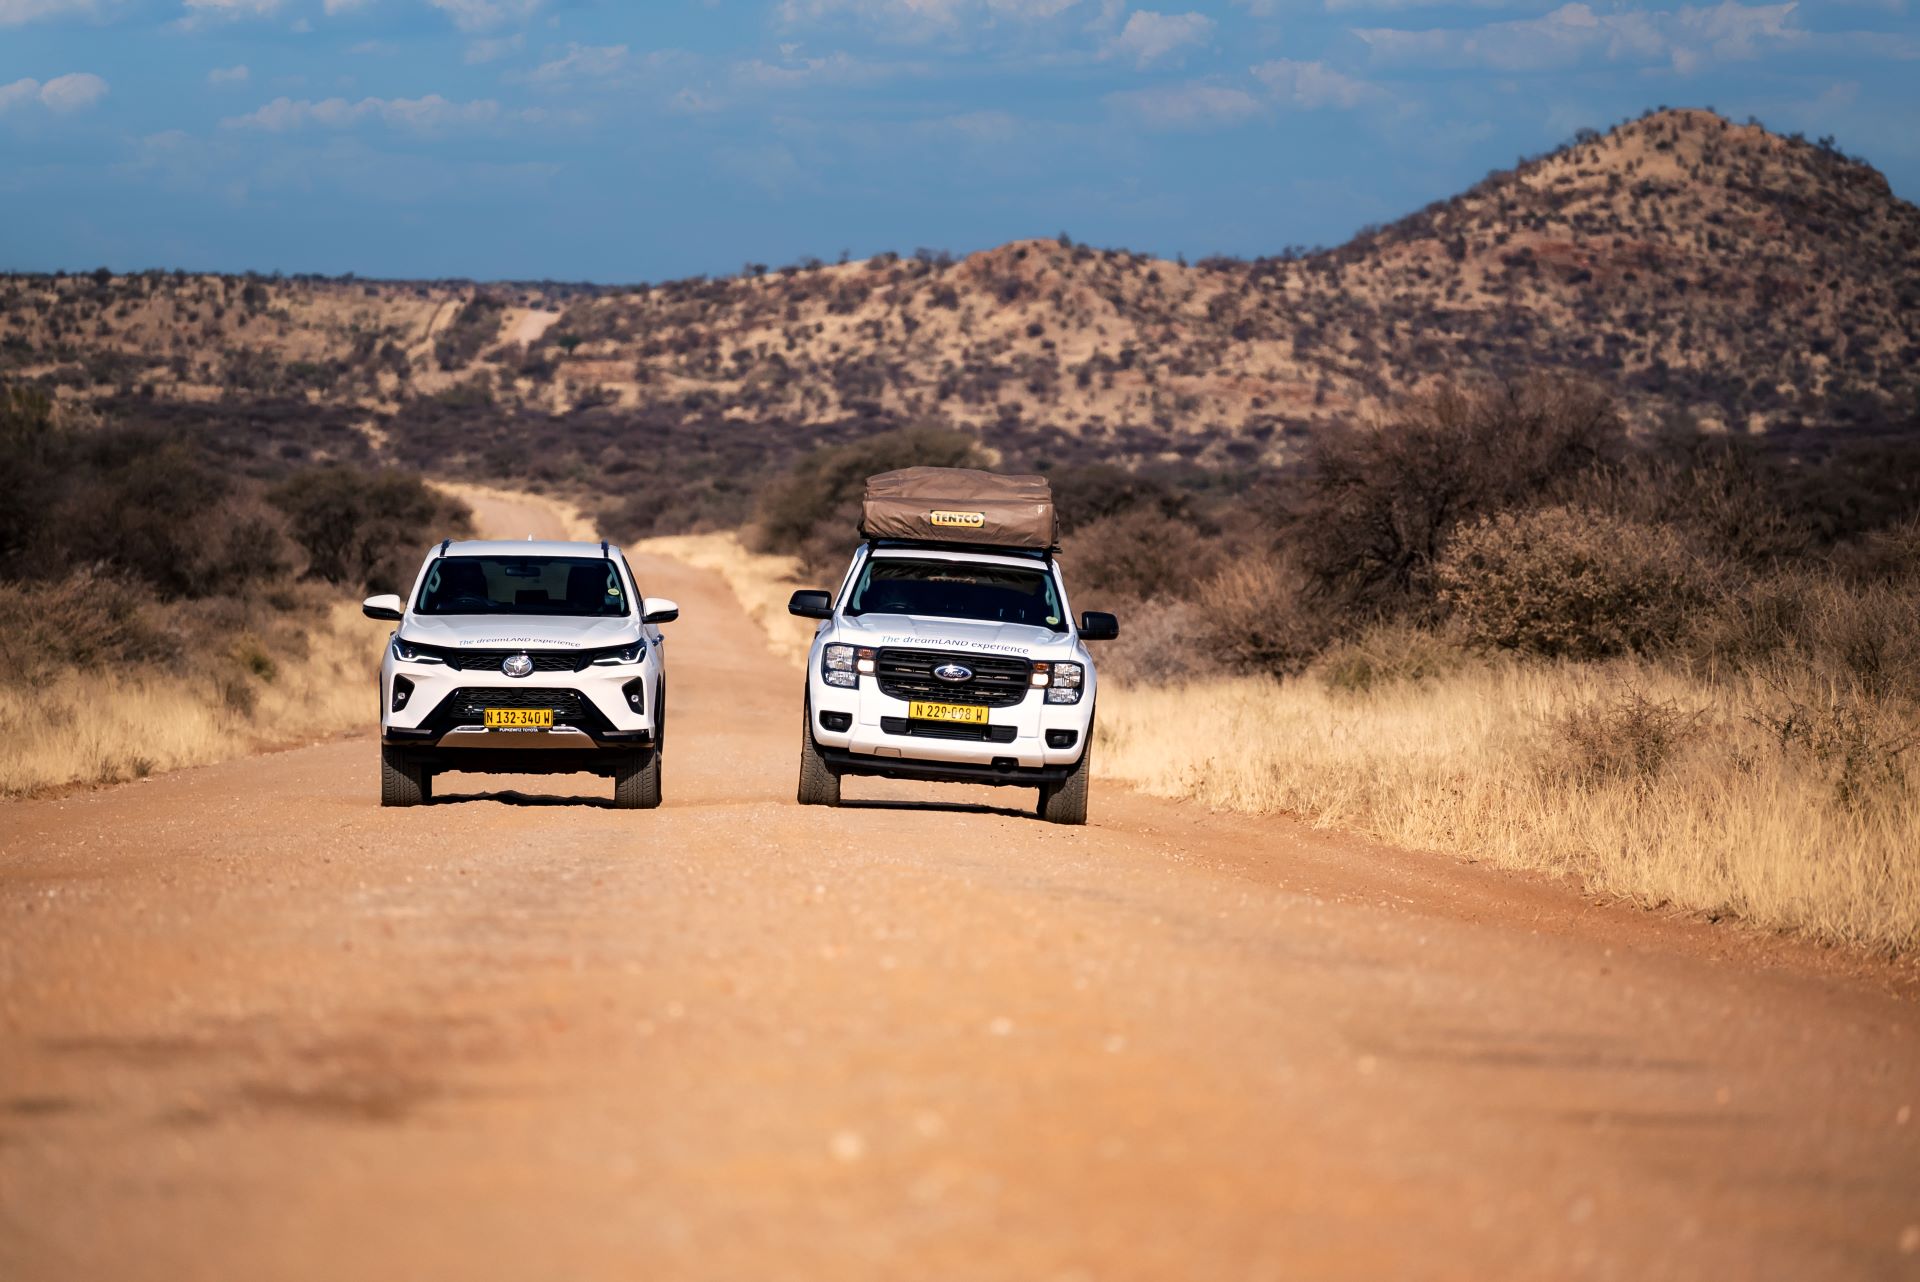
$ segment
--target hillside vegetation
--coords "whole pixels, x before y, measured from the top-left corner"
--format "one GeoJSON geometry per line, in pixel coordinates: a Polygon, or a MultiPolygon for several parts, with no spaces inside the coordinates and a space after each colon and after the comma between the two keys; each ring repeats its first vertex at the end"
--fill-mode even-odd
{"type": "Polygon", "coordinates": [[[1559,371],[1605,381],[1636,428],[1676,419],[1740,431],[1838,429],[1855,435],[1911,426],[1920,396],[1920,211],[1894,197],[1876,170],[1833,149],[1698,111],[1662,111],[1497,173],[1467,192],[1329,250],[1188,265],[1058,240],[1018,242],[956,261],[933,251],[628,288],[115,274],[0,280],[0,372],[74,397],[283,398],[338,407],[381,440],[426,440],[468,471],[501,474],[518,444],[539,439],[541,480],[565,481],[630,458],[623,440],[694,432],[723,455],[739,436],[764,444],[905,422],[973,427],[996,443],[1084,437],[1111,461],[1182,458],[1218,465],[1283,462],[1315,427],[1380,413],[1402,395],[1469,371],[1498,378],[1559,371]]]}

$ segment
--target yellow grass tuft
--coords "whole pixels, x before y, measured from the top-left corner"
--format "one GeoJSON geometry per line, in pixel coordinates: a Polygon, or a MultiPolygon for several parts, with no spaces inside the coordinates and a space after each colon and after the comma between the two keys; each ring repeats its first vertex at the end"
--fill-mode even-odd
{"type": "Polygon", "coordinates": [[[1777,703],[1767,687],[1739,684],[1708,686],[1647,665],[1486,667],[1418,683],[1391,683],[1360,694],[1332,691],[1316,680],[1224,679],[1162,689],[1103,690],[1099,772],[1147,792],[1248,813],[1293,813],[1317,825],[1352,829],[1399,845],[1445,851],[1502,866],[1571,875],[1593,890],[1643,904],[1738,916],[1762,926],[1899,951],[1920,945],[1920,800],[1909,768],[1894,760],[1869,797],[1846,798],[1829,763],[1795,751],[1763,720],[1777,703]],[[1569,728],[1593,707],[1633,705],[1671,708],[1674,746],[1652,769],[1591,769],[1569,728]]]}
{"type": "Polygon", "coordinates": [[[0,687],[0,720],[9,730],[0,743],[0,795],[19,796],[71,784],[114,783],[159,771],[226,760],[262,749],[373,726],[377,712],[376,682],[383,631],[360,617],[357,606],[340,602],[321,626],[310,633],[305,657],[274,656],[269,674],[178,674],[156,671],[86,675],[68,672],[38,686],[0,687]]]}

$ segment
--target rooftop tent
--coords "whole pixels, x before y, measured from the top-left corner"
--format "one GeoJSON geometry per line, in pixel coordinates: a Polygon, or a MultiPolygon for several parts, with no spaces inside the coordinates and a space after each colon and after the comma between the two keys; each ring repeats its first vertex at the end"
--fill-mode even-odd
{"type": "Polygon", "coordinates": [[[866,482],[861,529],[863,537],[1051,551],[1057,544],[1057,526],[1050,484],[1042,475],[1009,476],[971,469],[915,467],[874,475],[866,482]]]}

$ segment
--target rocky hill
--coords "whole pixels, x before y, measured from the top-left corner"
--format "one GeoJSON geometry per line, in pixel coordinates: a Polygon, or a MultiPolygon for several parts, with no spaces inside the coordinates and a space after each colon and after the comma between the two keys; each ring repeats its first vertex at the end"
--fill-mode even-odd
{"type": "Polygon", "coordinates": [[[957,423],[1001,433],[1065,432],[1106,442],[1115,454],[1171,454],[1201,461],[1275,459],[1318,423],[1375,411],[1395,395],[1437,379],[1565,369],[1616,386],[1641,424],[1677,416],[1741,431],[1908,429],[1920,413],[1920,209],[1894,197],[1879,172],[1833,149],[1698,111],[1663,111],[1571,144],[1333,250],[1188,265],[1054,241],[1018,242],[956,261],[927,252],[629,288],[404,283],[167,274],[0,278],[0,377],[38,381],[73,399],[111,395],[194,401],[300,397],[364,418],[370,432],[423,406],[503,422],[581,413],[712,433],[756,425],[828,434],[875,422],[957,423]]]}

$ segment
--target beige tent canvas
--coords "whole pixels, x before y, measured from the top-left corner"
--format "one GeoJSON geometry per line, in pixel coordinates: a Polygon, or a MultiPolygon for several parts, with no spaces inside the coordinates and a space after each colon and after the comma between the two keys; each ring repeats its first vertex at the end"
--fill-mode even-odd
{"type": "Polygon", "coordinates": [[[866,538],[915,540],[1050,551],[1057,543],[1057,527],[1050,483],[1038,475],[1011,476],[970,469],[915,467],[871,476],[866,483],[861,530],[866,538]]]}

